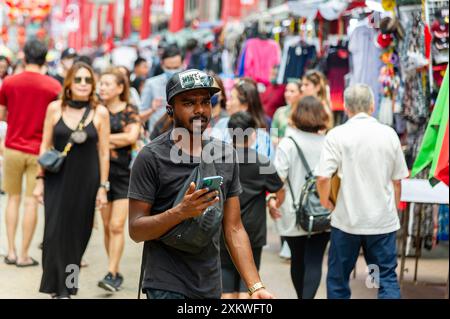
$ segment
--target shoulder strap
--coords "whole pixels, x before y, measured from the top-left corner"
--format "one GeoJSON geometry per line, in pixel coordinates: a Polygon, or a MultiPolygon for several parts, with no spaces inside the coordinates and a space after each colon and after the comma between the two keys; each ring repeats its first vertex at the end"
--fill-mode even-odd
{"type": "MultiPolygon", "coordinates": [[[[91,110],[92,109],[88,106],[85,111],[78,125],[76,130],[82,130],[85,126],[85,122],[91,110]]],[[[72,147],[74,142],[72,138],[72,136],[71,134],[67,143],[64,148],[63,153],[64,156],[68,156],[67,155],[70,151],[72,147]]],[[[62,114],[61,112],[61,116],[62,118],[62,114]]],[[[74,131],[73,129],[72,132],[74,131]]]]}
{"type": "Polygon", "coordinates": [[[79,124],[77,127],[79,129],[83,129],[85,127],[85,123],[88,117],[91,110],[92,109],[88,106],[85,111],[79,124]]]}
{"type": "Polygon", "coordinates": [[[307,171],[307,175],[309,176],[312,175],[312,172],[309,165],[308,164],[303,152],[300,147],[295,141],[293,138],[294,137],[289,136],[289,139],[291,139],[295,146],[297,150],[299,156],[302,162],[302,163],[307,171]]]}
{"type": "Polygon", "coordinates": [[[138,286],[138,295],[137,299],[140,299],[142,287],[143,279],[145,270],[147,255],[147,242],[144,242],[143,249],[142,257],[140,274],[138,286]]]}
{"type": "MultiPolygon", "coordinates": [[[[302,163],[307,171],[307,177],[311,176],[312,174],[312,172],[308,164],[303,152],[300,147],[290,135],[289,138],[294,144],[297,150],[297,152],[302,162],[302,163]]],[[[296,204],[294,195],[292,185],[290,181],[289,177],[287,177],[287,180],[290,191],[291,196],[293,200],[293,204],[295,210],[296,209],[300,206],[300,203],[296,204]]]]}

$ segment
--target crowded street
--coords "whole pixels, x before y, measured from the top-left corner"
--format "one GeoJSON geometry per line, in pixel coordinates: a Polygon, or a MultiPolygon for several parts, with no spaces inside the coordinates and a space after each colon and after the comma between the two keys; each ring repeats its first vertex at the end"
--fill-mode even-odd
{"type": "Polygon", "coordinates": [[[329,299],[449,299],[449,0],[15,0],[0,1],[0,299],[131,299],[170,300],[329,299]]]}

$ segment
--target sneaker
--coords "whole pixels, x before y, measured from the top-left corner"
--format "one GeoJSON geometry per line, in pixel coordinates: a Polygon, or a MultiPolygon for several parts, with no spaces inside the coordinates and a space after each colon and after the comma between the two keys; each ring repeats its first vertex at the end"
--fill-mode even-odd
{"type": "Polygon", "coordinates": [[[116,292],[120,289],[120,285],[121,285],[123,281],[123,277],[119,274],[115,276],[112,275],[112,273],[108,273],[98,284],[99,287],[104,289],[110,292],[116,292]]]}
{"type": "Polygon", "coordinates": [[[120,289],[122,284],[124,280],[124,278],[122,274],[118,273],[117,272],[116,278],[117,282],[117,286],[116,286],[118,290],[120,289]]]}

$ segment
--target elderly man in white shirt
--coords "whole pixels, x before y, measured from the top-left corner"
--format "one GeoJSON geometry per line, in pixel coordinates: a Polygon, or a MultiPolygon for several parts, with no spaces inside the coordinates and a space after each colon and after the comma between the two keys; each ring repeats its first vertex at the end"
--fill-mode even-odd
{"type": "Polygon", "coordinates": [[[356,263],[361,246],[373,280],[373,287],[379,288],[377,298],[400,298],[400,290],[396,273],[397,261],[396,232],[400,227],[397,209],[400,198],[400,181],[409,175],[399,139],[394,129],[380,123],[370,115],[374,109],[374,98],[372,90],[366,85],[359,84],[347,88],[344,94],[345,107],[350,119],[347,123],[330,131],[326,138],[320,161],[316,171],[318,192],[323,206],[333,210],[331,221],[332,226],[328,264],[327,287],[327,297],[333,299],[350,298],[349,277],[356,263]],[[341,183],[335,208],[329,199],[331,190],[331,178],[336,171],[341,183]]]}

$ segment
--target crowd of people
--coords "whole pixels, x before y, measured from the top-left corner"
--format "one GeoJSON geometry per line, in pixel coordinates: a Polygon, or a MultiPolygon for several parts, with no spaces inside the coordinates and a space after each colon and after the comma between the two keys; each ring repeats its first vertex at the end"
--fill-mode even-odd
{"type": "Polygon", "coordinates": [[[349,279],[361,247],[368,264],[376,264],[380,270],[379,298],[400,298],[400,291],[395,271],[397,263],[395,233],[400,228],[397,213],[400,190],[400,180],[409,176],[397,133],[373,118],[374,96],[369,86],[358,84],[345,89],[345,102],[348,121],[335,128],[325,76],[317,70],[310,70],[300,79],[290,79],[285,90],[286,105],[278,108],[272,118],[265,112],[257,83],[251,78],[236,78],[230,92],[226,91],[222,79],[205,65],[205,70],[192,69],[193,53],[185,54],[177,45],[168,45],[161,50],[158,64],[152,66],[141,56],[135,61],[133,71],[119,64],[103,70],[93,69],[91,60],[70,48],[62,52],[59,65],[54,71],[46,68],[47,47],[39,40],[29,40],[24,47],[24,66],[11,64],[8,58],[0,57],[0,118],[2,125],[2,190],[8,195],[5,213],[8,247],[4,262],[19,267],[31,267],[40,265],[29,253],[37,222],[38,203],[44,204],[45,226],[42,247],[42,277],[39,291],[55,298],[69,298],[77,293],[77,287],[67,285],[67,265],[82,266],[85,252],[92,232],[96,210],[100,210],[104,228],[104,244],[108,259],[104,278],[99,278],[98,286],[110,292],[120,291],[124,279],[120,266],[125,240],[125,225],[128,218],[130,238],[144,243],[142,290],[152,299],[223,298],[274,298],[258,276],[263,248],[267,243],[267,211],[274,222],[281,239],[289,248],[291,276],[298,298],[311,299],[315,297],[322,275],[322,264],[328,244],[327,294],[329,298],[350,298],[349,279]],[[310,233],[298,225],[297,212],[302,188],[312,173],[316,176],[321,205],[331,212],[331,227],[324,231],[310,233]],[[213,206],[218,208],[222,229],[213,227],[208,241],[199,253],[179,249],[179,237],[170,244],[163,236],[193,220],[200,221],[213,206]],[[199,131],[212,146],[225,150],[220,161],[211,166],[203,162],[203,144],[191,143],[199,131]],[[211,191],[185,181],[195,181],[194,172],[222,176],[222,187],[211,191]],[[48,151],[57,150],[63,163],[58,172],[47,171],[40,160],[48,151]],[[21,248],[17,249],[15,242],[20,204],[25,203],[21,248]],[[334,203],[329,200],[333,174],[341,179],[338,200],[334,203]],[[176,145],[187,161],[173,162],[171,150],[176,145]],[[189,141],[180,140],[174,132],[178,129],[187,129],[189,141]]]}

